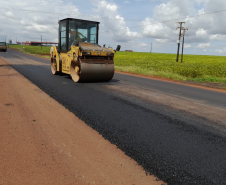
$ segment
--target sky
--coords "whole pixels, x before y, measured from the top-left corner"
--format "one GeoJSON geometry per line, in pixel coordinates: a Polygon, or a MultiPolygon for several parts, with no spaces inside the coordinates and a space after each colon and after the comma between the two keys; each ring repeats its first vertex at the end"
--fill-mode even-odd
{"type": "Polygon", "coordinates": [[[100,21],[99,38],[99,44],[109,46],[115,49],[117,45],[121,45],[121,50],[131,50],[141,52],[150,52],[152,44],[152,52],[161,53],[177,53],[177,41],[179,38],[179,26],[178,22],[185,22],[184,27],[188,29],[185,34],[185,43],[184,54],[207,55],[226,55],[226,0],[84,0],[80,1],[76,0],[8,0],[6,1],[0,0],[0,41],[12,39],[13,43],[17,41],[21,42],[30,41],[40,41],[42,36],[43,41],[58,42],[58,20],[66,18],[75,18],[96,21],[100,21]]]}

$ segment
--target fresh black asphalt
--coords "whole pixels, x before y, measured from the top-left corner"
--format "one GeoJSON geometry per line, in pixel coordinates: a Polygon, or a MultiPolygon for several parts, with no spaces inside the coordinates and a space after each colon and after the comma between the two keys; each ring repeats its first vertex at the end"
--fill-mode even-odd
{"type": "MultiPolygon", "coordinates": [[[[226,184],[226,138],[217,135],[194,127],[188,122],[197,122],[196,117],[191,114],[189,120],[167,114],[162,110],[160,105],[157,110],[154,105],[143,106],[130,99],[123,98],[115,93],[110,93],[101,88],[101,83],[74,83],[68,75],[63,75],[55,76],[51,74],[50,66],[44,65],[13,65],[11,66],[53,98],[64,106],[91,127],[99,132],[105,138],[114,144],[132,158],[146,170],[147,174],[154,174],[160,179],[172,185],[183,184],[202,184],[206,185],[219,184],[226,184]]],[[[185,97],[207,101],[211,104],[218,105],[222,107],[226,107],[226,94],[212,91],[163,82],[135,77],[120,74],[116,74],[114,78],[109,84],[113,85],[122,81],[131,81],[139,86],[149,86],[160,91],[164,91],[181,94],[182,92],[185,97]]],[[[15,51],[10,50],[6,53],[0,52],[0,56],[10,59],[24,57],[44,63],[50,63],[46,60],[26,55],[15,51]]]]}

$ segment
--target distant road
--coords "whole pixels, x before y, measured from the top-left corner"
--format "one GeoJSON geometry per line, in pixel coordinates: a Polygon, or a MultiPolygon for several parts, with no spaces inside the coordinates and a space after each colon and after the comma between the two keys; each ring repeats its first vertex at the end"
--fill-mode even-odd
{"type": "Polygon", "coordinates": [[[2,57],[10,63],[12,67],[76,115],[88,125],[98,131],[101,135],[112,143],[116,145],[129,156],[134,159],[147,170],[146,171],[155,175],[169,184],[226,184],[226,140],[225,136],[226,124],[226,93],[217,92],[178,84],[126,75],[116,73],[112,81],[108,83],[74,83],[68,75],[63,75],[55,76],[51,74],[49,63],[47,60],[20,53],[9,49],[7,53],[0,52],[0,57],[2,57]]]}

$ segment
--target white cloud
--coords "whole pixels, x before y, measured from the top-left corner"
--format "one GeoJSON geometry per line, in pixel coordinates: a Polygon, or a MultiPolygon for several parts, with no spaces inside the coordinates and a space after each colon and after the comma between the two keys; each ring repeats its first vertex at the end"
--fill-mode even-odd
{"type": "Polygon", "coordinates": [[[197,48],[207,48],[211,46],[210,43],[202,43],[198,45],[197,48]]]}
{"type": "MultiPolygon", "coordinates": [[[[116,45],[119,44],[128,48],[135,50],[139,44],[146,42],[147,39],[154,43],[158,43],[159,48],[176,42],[180,31],[175,29],[180,25],[176,22],[183,21],[187,22],[185,26],[189,29],[186,33],[185,38],[185,48],[190,48],[194,45],[190,43],[197,43],[197,48],[203,48],[196,51],[203,52],[205,48],[216,46],[211,52],[224,53],[221,42],[226,40],[226,33],[225,29],[226,21],[226,11],[212,14],[201,15],[203,14],[216,11],[226,9],[226,1],[220,0],[214,0],[214,2],[210,0],[163,0],[159,1],[155,0],[148,1],[140,0],[135,0],[133,4],[130,0],[117,1],[113,0],[85,0],[81,2],[57,0],[40,0],[36,1],[24,0],[9,0],[5,1],[1,1],[0,18],[0,39],[6,38],[11,39],[15,42],[17,36],[21,41],[32,40],[40,40],[41,35],[49,41],[58,41],[58,20],[68,17],[100,21],[100,41],[104,44],[116,45]],[[145,17],[146,14],[141,7],[146,7],[152,5],[150,11],[152,12],[149,17],[145,17]],[[140,20],[139,22],[129,21],[127,19],[140,20]],[[19,11],[18,9],[32,10],[30,11],[19,11]],[[217,50],[217,45],[222,47],[217,50]],[[129,4],[126,9],[122,8],[129,4]],[[189,17],[195,15],[201,16],[189,17]],[[137,3],[140,2],[138,8],[137,3]]],[[[168,50],[159,50],[159,52],[168,52],[168,50]]],[[[193,52],[193,49],[188,51],[193,52]]]]}
{"type": "Polygon", "coordinates": [[[216,53],[217,53],[221,54],[226,53],[226,49],[220,50],[221,49],[216,49],[216,53]]]}
{"type": "MultiPolygon", "coordinates": [[[[184,17],[193,13],[195,13],[195,10],[193,4],[194,1],[188,0],[182,0],[184,1],[178,0],[165,0],[163,4],[162,2],[161,4],[156,6],[154,10],[154,18],[159,21],[164,21],[168,20],[177,19],[184,17]]],[[[174,21],[177,22],[179,21],[174,21]]]]}
{"type": "Polygon", "coordinates": [[[116,11],[117,10],[117,6],[115,5],[113,5],[107,4],[106,9],[112,11],[116,11]]]}
{"type": "Polygon", "coordinates": [[[180,14],[180,9],[179,7],[174,5],[172,2],[165,3],[163,3],[155,7],[154,12],[154,18],[157,20],[161,21],[173,19],[179,18],[178,17],[180,14]]]}
{"type": "Polygon", "coordinates": [[[50,0],[42,1],[32,1],[28,0],[18,1],[9,0],[1,2],[0,17],[0,25],[4,25],[4,31],[2,31],[3,27],[1,26],[0,36],[4,36],[8,39],[12,39],[15,44],[16,38],[22,41],[40,40],[41,34],[44,40],[58,42],[58,19],[62,19],[67,17],[69,15],[59,14],[64,10],[68,11],[64,13],[70,12],[70,14],[74,14],[74,16],[78,16],[80,14],[77,7],[70,3],[66,3],[62,1],[54,1],[50,0]],[[57,12],[55,13],[47,13],[49,12],[57,12]]]}
{"type": "Polygon", "coordinates": [[[102,1],[99,3],[94,5],[98,8],[95,9],[95,12],[102,16],[100,17],[101,25],[101,29],[104,30],[108,31],[108,37],[110,36],[112,39],[118,42],[126,42],[131,41],[134,39],[142,37],[140,36],[142,35],[137,32],[131,31],[129,27],[126,26],[126,23],[123,17],[119,15],[118,10],[118,8],[116,4],[107,2],[108,1],[102,1]],[[109,18],[109,16],[111,17],[113,18],[109,18]]]}
{"type": "Polygon", "coordinates": [[[145,43],[139,43],[139,47],[147,47],[147,44],[145,43]]]}
{"type": "Polygon", "coordinates": [[[196,32],[196,36],[199,37],[207,37],[207,33],[206,30],[205,30],[201,28],[199,28],[196,32]]]}
{"type": "Polygon", "coordinates": [[[216,35],[210,35],[210,40],[217,41],[226,41],[226,35],[218,34],[214,34],[216,35]]]}
{"type": "Polygon", "coordinates": [[[167,39],[156,39],[154,40],[158,43],[168,43],[170,41],[167,39]]]}
{"type": "Polygon", "coordinates": [[[7,19],[8,18],[15,19],[15,17],[11,11],[5,11],[7,12],[3,12],[3,13],[7,19]]]}
{"type": "Polygon", "coordinates": [[[168,42],[172,42],[178,39],[179,31],[175,29],[180,25],[175,22],[183,21],[187,23],[183,26],[189,29],[186,33],[185,38],[186,43],[194,43],[192,42],[206,43],[212,40],[218,41],[225,40],[226,42],[226,34],[224,26],[221,26],[226,24],[226,19],[222,18],[226,16],[226,12],[217,13],[213,14],[209,14],[195,17],[187,17],[194,15],[199,15],[213,11],[219,10],[226,9],[226,1],[221,0],[217,0],[213,2],[209,0],[173,0],[164,0],[163,3],[155,6],[153,13],[153,17],[148,17],[140,24],[144,25],[148,25],[143,28],[143,37],[162,39],[168,39],[168,42]],[[173,20],[175,21],[164,22],[168,20],[173,20]],[[201,6],[200,10],[195,8],[201,6]],[[160,22],[163,21],[163,23],[160,22]]]}
{"type": "Polygon", "coordinates": [[[185,43],[184,48],[191,48],[191,45],[187,44],[186,45],[185,43]]]}
{"type": "Polygon", "coordinates": [[[145,20],[141,23],[143,26],[143,36],[146,37],[161,39],[166,38],[170,38],[168,37],[172,34],[174,34],[170,28],[166,25],[165,24],[154,21],[152,18],[145,18],[145,20]]]}
{"type": "Polygon", "coordinates": [[[103,17],[115,17],[117,14],[117,9],[118,9],[117,5],[113,3],[109,3],[106,1],[102,1],[98,3],[94,3],[95,8],[96,6],[95,12],[96,12],[103,17]]]}

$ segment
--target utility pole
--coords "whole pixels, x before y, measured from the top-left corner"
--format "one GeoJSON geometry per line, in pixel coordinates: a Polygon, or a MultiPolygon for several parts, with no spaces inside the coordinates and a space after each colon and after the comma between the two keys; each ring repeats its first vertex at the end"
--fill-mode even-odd
{"type": "Polygon", "coordinates": [[[183,29],[184,29],[182,26],[185,22],[178,22],[180,25],[180,27],[176,28],[178,29],[179,28],[180,29],[179,36],[178,44],[177,57],[176,62],[178,62],[179,58],[180,45],[181,31],[183,29]]]}
{"type": "Polygon", "coordinates": [[[42,49],[42,34],[41,36],[41,51],[42,49]]]}
{"type": "Polygon", "coordinates": [[[152,42],[151,44],[151,48],[150,53],[152,53],[152,42]]]}
{"type": "Polygon", "coordinates": [[[184,38],[186,31],[187,30],[189,29],[185,28],[183,30],[183,36],[182,49],[181,60],[181,64],[183,61],[183,57],[184,43],[184,38]]]}

